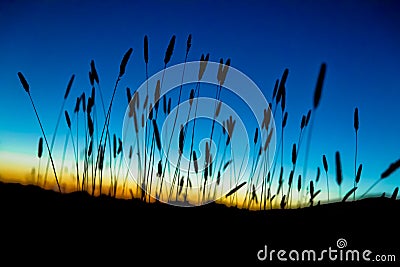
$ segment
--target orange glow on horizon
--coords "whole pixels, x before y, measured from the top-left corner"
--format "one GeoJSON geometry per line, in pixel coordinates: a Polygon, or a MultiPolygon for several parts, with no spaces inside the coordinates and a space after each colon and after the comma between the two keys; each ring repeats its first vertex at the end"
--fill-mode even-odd
{"type": "MultiPolygon", "coordinates": [[[[44,185],[43,177],[45,170],[46,158],[41,160],[39,184],[37,182],[37,171],[39,160],[31,156],[4,152],[0,152],[0,181],[8,183],[16,183],[36,185],[48,190],[59,191],[53,174],[50,167],[47,179],[46,185],[44,185]],[[30,165],[32,167],[26,167],[30,165]]],[[[127,186],[124,191],[122,187],[123,182],[121,178],[118,182],[116,193],[116,198],[125,199],[140,198],[140,188],[131,178],[127,178],[127,186]]],[[[233,197],[228,199],[223,197],[215,201],[216,203],[223,204],[229,207],[234,207],[243,208],[242,204],[245,197],[245,190],[240,190],[233,197]]],[[[66,172],[60,182],[62,193],[69,193],[77,191],[76,177],[73,174],[66,172]]],[[[110,190],[110,179],[107,177],[103,177],[102,194],[109,194],[110,190]]],[[[267,201],[266,204],[266,209],[280,209],[280,198],[271,202],[267,201]]],[[[298,199],[297,192],[293,192],[292,204],[291,208],[297,208],[298,199]]],[[[254,200],[250,207],[244,207],[253,210],[260,210],[260,203],[256,204],[254,200]]],[[[97,181],[94,195],[99,197],[100,193],[99,186],[97,181]]],[[[188,199],[192,201],[198,197],[188,196],[188,199]]],[[[150,196],[150,202],[155,202],[154,198],[150,196]]],[[[145,200],[149,201],[149,196],[147,195],[145,200]]],[[[89,193],[91,193],[91,189],[88,189],[89,193]]]]}

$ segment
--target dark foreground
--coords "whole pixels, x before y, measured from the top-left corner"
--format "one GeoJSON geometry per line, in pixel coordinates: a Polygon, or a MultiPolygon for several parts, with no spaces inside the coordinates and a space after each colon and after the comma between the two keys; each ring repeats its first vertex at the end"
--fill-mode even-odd
{"type": "MultiPolygon", "coordinates": [[[[298,266],[299,262],[290,261],[288,253],[292,250],[298,250],[300,254],[305,250],[315,250],[318,258],[323,250],[338,250],[335,255],[339,256],[340,250],[337,246],[337,240],[343,237],[347,242],[347,246],[341,249],[345,254],[347,250],[358,250],[360,254],[360,262],[332,260],[325,254],[323,264],[333,265],[344,264],[353,266],[361,263],[372,266],[399,266],[400,259],[399,224],[400,200],[395,201],[385,198],[376,198],[353,202],[324,205],[310,208],[291,210],[275,210],[263,212],[246,211],[214,204],[193,208],[181,208],[160,204],[145,204],[135,200],[124,200],[105,197],[91,197],[84,193],[60,194],[35,187],[0,183],[0,230],[1,256],[20,255],[11,257],[15,261],[43,262],[56,266],[66,263],[95,265],[108,263],[112,266],[121,266],[123,261],[128,266],[158,265],[169,266],[192,266],[198,263],[202,266],[255,266],[280,266],[284,263],[279,261],[276,254],[280,250],[286,250],[287,266],[298,266]],[[268,252],[275,250],[272,261],[269,257],[264,261],[258,261],[257,252],[266,246],[268,252]],[[374,257],[378,255],[395,255],[396,262],[377,262],[374,257]],[[362,260],[362,253],[366,250],[372,251],[370,263],[362,260]]],[[[303,266],[321,266],[321,262],[303,261],[303,266]]]]}

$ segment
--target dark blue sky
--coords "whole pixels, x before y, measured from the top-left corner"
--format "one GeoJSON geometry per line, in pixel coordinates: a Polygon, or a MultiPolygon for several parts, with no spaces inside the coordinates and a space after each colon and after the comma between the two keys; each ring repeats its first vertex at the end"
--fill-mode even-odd
{"type": "MultiPolygon", "coordinates": [[[[90,60],[95,59],[105,97],[110,96],[122,56],[129,47],[135,49],[116,99],[122,106],[114,108],[112,126],[115,132],[120,132],[124,106],[126,102],[125,87],[137,88],[145,79],[143,56],[143,35],[149,35],[150,56],[149,69],[150,75],[162,70],[165,50],[171,36],[176,35],[176,46],[170,65],[183,62],[187,35],[193,34],[193,44],[188,60],[199,60],[201,53],[210,53],[210,60],[217,61],[221,58],[232,58],[232,66],[248,75],[262,90],[269,100],[275,80],[280,77],[285,68],[290,69],[287,84],[287,104],[289,115],[286,143],[291,144],[297,140],[301,116],[311,107],[315,84],[321,62],[326,62],[328,67],[321,104],[316,114],[310,158],[310,166],[321,166],[321,155],[326,153],[333,168],[335,150],[341,150],[346,185],[351,184],[350,177],[354,171],[353,162],[354,148],[353,111],[356,106],[360,109],[359,162],[364,164],[364,187],[370,185],[391,162],[400,157],[400,127],[399,118],[400,83],[398,78],[400,69],[400,5],[398,1],[168,1],[52,1],[48,0],[32,1],[3,0],[0,4],[0,122],[0,152],[34,154],[40,132],[28,99],[19,83],[16,72],[23,72],[31,86],[32,96],[35,100],[47,132],[51,133],[67,82],[73,72],[77,75],[67,106],[71,110],[78,95],[84,90],[89,93],[88,73],[90,60]]],[[[376,190],[391,192],[394,185],[398,185],[398,178],[392,176],[376,190]]]]}

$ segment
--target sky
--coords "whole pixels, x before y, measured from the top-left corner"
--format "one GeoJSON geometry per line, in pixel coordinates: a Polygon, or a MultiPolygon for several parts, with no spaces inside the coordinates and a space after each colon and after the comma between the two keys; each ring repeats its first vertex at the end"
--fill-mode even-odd
{"type": "MultiPolygon", "coordinates": [[[[359,193],[365,191],[389,165],[400,157],[399,124],[400,81],[397,77],[400,69],[400,16],[400,4],[396,1],[297,1],[293,0],[275,1],[122,1],[80,1],[46,0],[31,1],[5,0],[0,2],[0,180],[10,180],[10,175],[25,177],[36,164],[37,142],[41,134],[28,97],[19,83],[17,72],[22,71],[31,86],[31,92],[47,134],[51,137],[67,83],[73,73],[76,77],[66,107],[72,114],[76,98],[83,91],[90,95],[88,74],[91,59],[95,60],[105,100],[110,99],[120,62],[125,52],[132,46],[133,53],[117,92],[112,112],[111,131],[122,136],[122,122],[127,103],[125,88],[130,87],[134,92],[145,80],[143,53],[143,36],[149,37],[149,76],[163,70],[165,50],[172,35],[176,35],[176,46],[169,66],[184,62],[187,35],[192,34],[193,38],[188,61],[199,60],[201,54],[210,53],[210,61],[231,58],[231,66],[247,75],[261,90],[270,102],[275,81],[280,78],[285,68],[290,69],[286,85],[287,97],[288,124],[285,134],[284,166],[291,166],[290,152],[292,144],[298,140],[301,116],[311,109],[315,85],[321,63],[328,64],[321,102],[315,114],[308,165],[310,176],[315,174],[316,166],[322,168],[322,155],[327,154],[332,190],[336,190],[334,163],[335,152],[340,150],[344,174],[343,193],[352,187],[354,171],[355,134],[353,126],[353,110],[358,106],[360,117],[358,163],[364,164],[359,193]]],[[[390,194],[399,183],[399,172],[376,186],[373,192],[390,194]]],[[[59,160],[67,130],[65,124],[62,120],[55,147],[59,160]]],[[[280,123],[281,115],[277,112],[276,122],[280,123]]],[[[304,155],[300,154],[300,161],[304,162],[304,155]]],[[[325,188],[321,181],[321,189],[325,188]]]]}

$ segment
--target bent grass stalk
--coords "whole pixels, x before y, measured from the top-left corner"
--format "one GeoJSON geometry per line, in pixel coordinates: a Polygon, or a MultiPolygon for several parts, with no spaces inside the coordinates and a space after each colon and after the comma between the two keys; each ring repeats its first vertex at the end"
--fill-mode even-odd
{"type": "Polygon", "coordinates": [[[62,192],[61,189],[58,179],[56,170],[51,151],[41,122],[37,111],[30,93],[30,90],[29,85],[25,78],[21,72],[18,72],[17,74],[24,89],[28,95],[30,100],[36,116],[44,138],[49,155],[52,165],[54,174],[58,189],[60,193],[62,192]]]}

